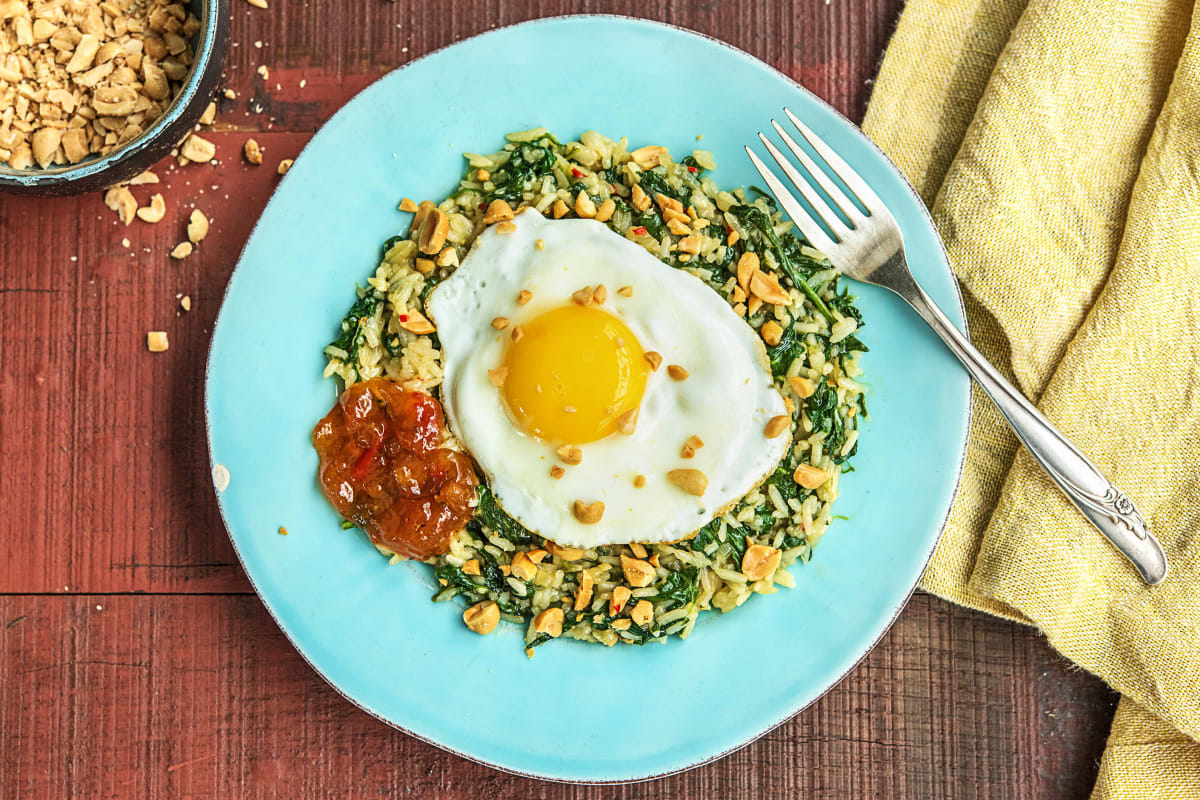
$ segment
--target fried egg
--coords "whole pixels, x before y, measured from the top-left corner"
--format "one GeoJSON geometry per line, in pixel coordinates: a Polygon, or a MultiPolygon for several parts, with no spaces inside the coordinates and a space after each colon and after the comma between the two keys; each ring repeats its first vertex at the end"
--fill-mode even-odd
{"type": "Polygon", "coordinates": [[[527,208],[510,223],[485,229],[459,268],[432,291],[426,306],[441,339],[444,374],[442,400],[451,429],[482,470],[497,502],[526,528],[560,544],[588,548],[606,544],[667,542],[687,538],[758,485],[778,464],[789,446],[790,427],[769,437],[766,423],[789,412],[773,381],[765,348],[757,333],[699,278],[667,265],[601,223],[585,219],[550,220],[527,208]]]}

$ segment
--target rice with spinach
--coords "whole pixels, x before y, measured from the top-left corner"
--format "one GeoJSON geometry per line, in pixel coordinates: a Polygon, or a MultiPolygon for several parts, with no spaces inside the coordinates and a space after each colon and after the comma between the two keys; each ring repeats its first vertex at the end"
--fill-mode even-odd
{"type": "MultiPolygon", "coordinates": [[[[468,168],[456,191],[435,206],[448,217],[445,247],[433,258],[418,251],[419,223],[385,243],[380,263],[342,322],[340,337],[326,348],[326,374],[347,385],[381,375],[436,396],[443,376],[437,335],[409,331],[431,290],[454,270],[485,226],[485,208],[498,199],[514,210],[528,206],[556,219],[581,215],[596,218],[672,267],[688,271],[722,296],[764,338],[774,379],[792,413],[795,433],[790,451],[768,479],[690,539],[669,544],[600,546],[593,549],[562,547],[527,530],[505,513],[483,486],[472,521],[452,539],[449,551],[430,560],[438,585],[435,602],[461,596],[471,607],[494,601],[502,619],[525,626],[529,649],[560,635],[584,641],[637,644],[690,634],[701,610],[732,611],[752,596],[795,585],[789,566],[807,561],[832,521],[841,478],[857,450],[860,418],[866,413],[858,361],[867,349],[856,336],[863,320],[827,259],[794,233],[772,199],[755,190],[722,190],[709,175],[716,166],[710,153],[697,149],[677,163],[663,147],[649,146],[629,151],[627,139],[613,140],[591,130],[565,144],[540,128],[508,135],[504,148],[491,155],[467,153],[468,168]],[[739,285],[739,266],[755,260],[764,273],[778,277],[792,304],[768,304],[739,285]],[[686,208],[689,224],[665,211],[667,205],[686,208]]],[[[435,204],[406,200],[400,208],[426,217],[435,204]]],[[[448,430],[444,446],[459,448],[448,430]]]]}

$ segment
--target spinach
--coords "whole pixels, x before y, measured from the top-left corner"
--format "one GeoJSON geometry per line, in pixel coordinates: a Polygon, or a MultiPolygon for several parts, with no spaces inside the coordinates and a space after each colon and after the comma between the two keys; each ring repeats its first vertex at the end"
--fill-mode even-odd
{"type": "Polygon", "coordinates": [[[382,246],[380,258],[381,261],[385,259],[387,254],[395,244],[406,239],[406,236],[398,235],[394,235],[386,240],[382,246]]]}
{"type": "Polygon", "coordinates": [[[660,241],[666,230],[665,226],[658,214],[650,208],[646,211],[638,214],[634,214],[632,218],[632,227],[644,227],[648,235],[660,241]]]}
{"type": "Polygon", "coordinates": [[[703,174],[705,170],[705,168],[701,166],[693,156],[689,155],[682,159],[681,164],[686,167],[692,168],[696,171],[689,169],[689,173],[699,176],[703,174]]]}
{"type": "Polygon", "coordinates": [[[732,557],[735,564],[740,565],[748,545],[748,535],[745,530],[739,526],[727,526],[725,544],[730,548],[732,557]]]}
{"type": "MultiPolygon", "coordinates": [[[[564,618],[561,636],[565,634],[579,623],[582,615],[570,609],[564,609],[564,618]]],[[[531,640],[526,647],[535,648],[554,638],[547,633],[543,633],[531,640]]]]}
{"type": "MultiPolygon", "coordinates": [[[[697,533],[689,542],[690,548],[695,552],[704,552],[713,542],[720,542],[717,533],[722,519],[718,517],[702,528],[697,533]]],[[[740,526],[727,525],[724,544],[729,547],[735,559],[739,565],[747,547],[747,532],[740,526]]]]}
{"type": "Polygon", "coordinates": [[[477,555],[480,561],[481,571],[487,586],[490,590],[498,594],[510,590],[496,561],[490,553],[482,549],[477,549],[477,555]]]}
{"type": "Polygon", "coordinates": [[[813,427],[813,432],[825,431],[824,450],[829,453],[836,453],[845,441],[845,430],[844,423],[838,408],[838,400],[836,392],[823,377],[814,392],[805,402],[805,411],[813,427]]]}
{"type": "Polygon", "coordinates": [[[844,352],[858,351],[864,353],[869,352],[869,348],[858,339],[857,336],[851,335],[842,340],[841,344],[844,352]]]}
{"type": "Polygon", "coordinates": [[[709,545],[717,541],[717,532],[721,520],[718,518],[713,520],[698,531],[689,541],[690,549],[695,552],[704,552],[709,545]]]}
{"type": "Polygon", "coordinates": [[[781,543],[781,550],[788,550],[805,544],[806,540],[794,535],[786,535],[781,543]]]}
{"type": "Polygon", "coordinates": [[[341,322],[341,335],[331,343],[331,346],[341,349],[347,353],[347,362],[352,365],[357,375],[357,360],[359,351],[365,340],[360,331],[361,324],[375,315],[379,308],[381,301],[372,294],[368,293],[356,301],[341,322]]]}
{"type": "Polygon", "coordinates": [[[491,192],[485,194],[485,203],[499,198],[511,204],[521,200],[529,182],[551,173],[557,162],[557,154],[551,149],[524,143],[511,153],[509,161],[492,173],[491,179],[495,187],[491,192]]]}
{"type": "Polygon", "coordinates": [[[435,577],[439,583],[446,581],[446,586],[454,586],[476,595],[482,591],[481,587],[476,584],[460,569],[449,564],[438,567],[435,571],[435,577]]]}
{"type": "Polygon", "coordinates": [[[402,343],[398,334],[391,333],[384,336],[382,341],[386,350],[390,356],[397,357],[400,353],[402,349],[402,343]]]}
{"type": "Polygon", "coordinates": [[[770,208],[773,213],[778,210],[778,204],[774,197],[766,191],[755,185],[751,184],[747,188],[758,195],[770,208]]]}
{"type": "Polygon", "coordinates": [[[659,584],[655,595],[651,597],[652,600],[669,601],[668,610],[692,604],[697,597],[698,589],[699,570],[695,567],[689,567],[681,571],[671,573],[659,584]]]}
{"type": "Polygon", "coordinates": [[[790,318],[783,328],[778,344],[767,348],[772,374],[777,379],[782,379],[793,361],[804,352],[805,346],[799,334],[794,330],[790,318]]]}
{"type": "Polygon", "coordinates": [[[623,182],[619,174],[620,169],[618,165],[614,165],[602,171],[605,179],[610,185],[615,186],[623,182]]]}
{"type": "Polygon", "coordinates": [[[639,184],[643,190],[652,200],[656,200],[658,194],[662,194],[686,204],[688,200],[684,193],[672,188],[661,173],[647,170],[639,175],[639,184]]]}
{"type": "Polygon", "coordinates": [[[488,488],[480,484],[478,496],[478,502],[472,522],[477,522],[490,528],[494,533],[507,539],[515,544],[528,544],[534,540],[534,535],[509,515],[501,508],[488,488]]]}
{"type": "Polygon", "coordinates": [[[730,208],[730,212],[746,227],[753,227],[758,229],[766,245],[773,249],[781,267],[792,283],[804,293],[817,310],[831,325],[834,320],[831,312],[824,302],[809,285],[776,234],[770,217],[758,207],[750,205],[738,205],[730,208]]]}

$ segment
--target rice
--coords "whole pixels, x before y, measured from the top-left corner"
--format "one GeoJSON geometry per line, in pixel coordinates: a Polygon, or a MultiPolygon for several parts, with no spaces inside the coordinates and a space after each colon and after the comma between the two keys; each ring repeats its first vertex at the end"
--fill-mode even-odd
{"type": "MultiPolygon", "coordinates": [[[[504,199],[514,210],[527,205],[547,214],[560,200],[573,210],[577,193],[586,191],[597,206],[611,198],[617,206],[607,225],[671,266],[691,272],[720,294],[755,330],[771,319],[785,330],[779,345],[768,347],[777,384],[793,411],[794,444],[775,474],[687,541],[645,546],[645,557],[657,562],[651,586],[631,587],[622,572],[620,556],[640,557],[630,545],[565,550],[521,528],[482,488],[474,519],[452,539],[449,552],[429,561],[439,585],[435,602],[461,596],[469,603],[496,601],[503,619],[522,625],[530,648],[553,638],[538,630],[537,615],[562,609],[564,636],[586,642],[642,644],[691,633],[702,610],[732,611],[752,596],[796,585],[789,566],[807,562],[831,523],[841,477],[859,444],[859,422],[866,414],[859,358],[866,349],[857,338],[863,321],[828,260],[793,234],[770,198],[720,188],[708,173],[716,167],[711,153],[699,149],[677,162],[664,153],[656,165],[635,162],[628,141],[586,130],[577,141],[562,143],[540,127],[509,134],[505,146],[494,154],[464,153],[468,166],[457,190],[437,205],[450,219],[446,245],[454,251],[446,266],[418,270],[417,230],[387,240],[374,273],[367,277],[334,342],[325,348],[326,374],[347,385],[383,374],[408,388],[437,394],[443,375],[437,335],[416,335],[402,324],[465,255],[484,226],[483,209],[494,199],[504,199]],[[701,251],[685,261],[655,205],[639,212],[630,201],[635,184],[653,198],[661,193],[680,200],[694,219],[701,251]],[[736,278],[738,258],[754,250],[765,269],[778,272],[792,305],[751,307],[736,278]],[[746,575],[746,553],[753,546],[779,552],[778,566],[767,575],[746,575]],[[824,471],[825,478],[814,490],[798,485],[791,475],[802,464],[824,471]],[[511,574],[518,553],[537,565],[528,581],[511,574]],[[649,621],[639,625],[630,614],[642,600],[653,608],[649,621]],[[792,378],[803,378],[814,388],[806,398],[791,387],[792,378]],[[578,602],[585,572],[591,580],[591,595],[578,602]],[[615,595],[619,590],[629,597],[618,610],[615,595]]],[[[460,446],[447,431],[444,446],[460,446]]]]}

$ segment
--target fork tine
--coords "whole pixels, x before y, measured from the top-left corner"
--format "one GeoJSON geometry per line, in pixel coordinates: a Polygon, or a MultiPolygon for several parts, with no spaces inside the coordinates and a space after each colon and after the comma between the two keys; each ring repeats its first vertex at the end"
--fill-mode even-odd
{"type": "Polygon", "coordinates": [[[744,148],[756,169],[765,181],[768,187],[787,213],[816,249],[828,253],[834,248],[835,244],[820,225],[814,220],[770,169],[761,160],[748,145],[744,148]]]}
{"type": "Polygon", "coordinates": [[[826,193],[836,206],[852,223],[860,221],[864,218],[862,213],[858,206],[846,196],[843,192],[816,163],[780,125],[776,120],[771,119],[772,125],[789,150],[793,153],[810,175],[826,193]]]}
{"type": "Polygon", "coordinates": [[[808,181],[774,145],[766,136],[759,132],[758,137],[776,162],[791,182],[809,203],[816,213],[818,220],[824,223],[833,233],[837,240],[844,240],[849,231],[841,217],[832,210],[819,193],[815,191],[808,181]]]}
{"type": "Polygon", "coordinates": [[[876,194],[869,188],[864,180],[814,132],[785,107],[784,112],[789,119],[814,150],[825,160],[835,174],[845,183],[871,214],[888,212],[876,194]]]}

